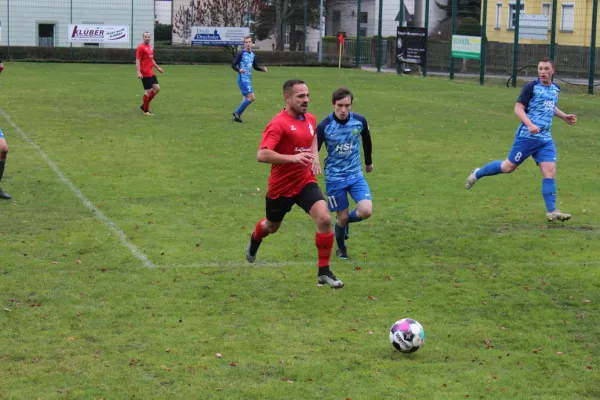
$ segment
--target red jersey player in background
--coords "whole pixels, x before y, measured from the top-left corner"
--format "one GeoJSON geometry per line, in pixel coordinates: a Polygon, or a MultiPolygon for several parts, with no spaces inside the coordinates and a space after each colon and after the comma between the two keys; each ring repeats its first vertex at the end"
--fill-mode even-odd
{"type": "Polygon", "coordinates": [[[137,47],[136,54],[136,61],[137,77],[142,80],[144,91],[143,103],[140,107],[145,115],[155,115],[149,111],[149,104],[156,95],[161,90],[156,76],[154,73],[154,66],[161,74],[165,71],[157,65],[154,59],[153,49],[150,45],[150,41],[151,37],[149,32],[143,32],[143,42],[137,47]]]}
{"type": "Polygon", "coordinates": [[[304,82],[299,80],[287,80],[283,86],[283,92],[287,106],[269,122],[263,134],[257,156],[257,161],[272,164],[266,199],[266,218],[260,220],[251,235],[245,251],[247,261],[253,263],[262,240],[270,234],[277,232],[286,213],[296,204],[312,217],[317,226],[315,241],[318,253],[318,281],[320,285],[327,284],[334,288],[343,288],[343,282],[337,279],[329,267],[329,263],[335,235],[331,232],[331,218],[323,195],[317,183],[315,175],[321,172],[318,155],[315,116],[306,112],[309,99],[309,91],[304,82]]]}

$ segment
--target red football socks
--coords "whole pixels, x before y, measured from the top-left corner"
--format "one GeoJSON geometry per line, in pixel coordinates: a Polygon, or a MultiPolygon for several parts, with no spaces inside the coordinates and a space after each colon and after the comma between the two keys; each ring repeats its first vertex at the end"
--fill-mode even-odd
{"type": "Polygon", "coordinates": [[[334,240],[334,233],[321,233],[317,232],[315,238],[315,243],[318,250],[318,264],[319,268],[328,267],[333,246],[334,240]]]}
{"type": "Polygon", "coordinates": [[[268,232],[264,232],[262,228],[262,222],[266,220],[266,218],[262,218],[256,225],[254,231],[253,236],[256,241],[261,242],[263,238],[269,235],[269,233],[268,232]]]}
{"type": "Polygon", "coordinates": [[[150,100],[151,100],[149,96],[144,95],[143,100],[143,105],[144,111],[148,111],[149,107],[150,100]]]}
{"type": "Polygon", "coordinates": [[[155,97],[156,93],[157,92],[151,91],[150,94],[149,99],[150,97],[150,101],[155,97]]]}

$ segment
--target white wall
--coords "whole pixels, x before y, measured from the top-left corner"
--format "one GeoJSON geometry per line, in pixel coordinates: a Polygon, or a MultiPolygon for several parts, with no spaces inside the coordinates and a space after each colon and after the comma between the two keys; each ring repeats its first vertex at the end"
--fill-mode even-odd
{"type": "Polygon", "coordinates": [[[155,0],[155,22],[162,24],[172,25],[172,4],[173,6],[172,0],[155,0]]]}
{"type": "MultiPolygon", "coordinates": [[[[88,23],[114,25],[129,25],[134,47],[141,42],[143,31],[153,32],[154,22],[154,0],[135,0],[133,14],[133,30],[131,29],[132,21],[131,1],[123,0],[29,0],[25,1],[11,0],[10,5],[10,20],[8,19],[7,6],[0,7],[0,20],[2,24],[2,31],[0,46],[8,46],[9,34],[10,29],[10,46],[38,46],[38,24],[54,24],[54,46],[66,47],[70,45],[68,41],[68,25],[88,23]]],[[[110,44],[101,44],[101,47],[124,48],[130,48],[132,43],[110,44]]],[[[73,43],[73,47],[84,45],[73,43]]]]}

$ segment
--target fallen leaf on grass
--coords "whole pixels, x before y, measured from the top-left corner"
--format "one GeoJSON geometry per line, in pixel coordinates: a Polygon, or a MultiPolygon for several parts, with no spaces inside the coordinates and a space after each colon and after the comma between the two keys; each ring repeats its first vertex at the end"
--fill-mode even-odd
{"type": "Polygon", "coordinates": [[[220,353],[216,353],[215,357],[216,356],[218,358],[222,358],[222,354],[220,353]]]}
{"type": "Polygon", "coordinates": [[[485,342],[486,348],[492,348],[495,346],[493,346],[488,338],[486,338],[484,342],[485,342]]]}
{"type": "Polygon", "coordinates": [[[368,298],[370,300],[376,301],[377,299],[377,297],[369,295],[368,298]]]}
{"type": "Polygon", "coordinates": [[[373,335],[373,331],[369,330],[368,333],[369,335],[373,335]]]}
{"type": "Polygon", "coordinates": [[[239,365],[237,363],[233,362],[232,361],[229,365],[233,367],[237,367],[239,365]]]}
{"type": "Polygon", "coordinates": [[[544,349],[540,347],[541,348],[537,348],[533,350],[533,353],[537,353],[542,350],[544,349]]]}
{"type": "Polygon", "coordinates": [[[557,355],[563,355],[563,352],[557,351],[559,352],[556,352],[557,355]]]}
{"type": "Polygon", "coordinates": [[[591,303],[591,301],[586,299],[585,300],[584,298],[583,303],[591,303]]]}
{"type": "Polygon", "coordinates": [[[170,353],[171,352],[171,348],[167,348],[166,350],[165,348],[165,352],[170,353]]]}

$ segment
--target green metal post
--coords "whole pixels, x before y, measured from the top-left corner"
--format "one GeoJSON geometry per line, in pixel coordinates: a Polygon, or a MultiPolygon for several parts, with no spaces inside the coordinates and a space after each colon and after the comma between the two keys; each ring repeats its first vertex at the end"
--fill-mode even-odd
{"type": "MultiPolygon", "coordinates": [[[[73,22],[73,0],[70,0],[70,24],[74,23],[73,22]]],[[[71,41],[70,44],[70,48],[69,55],[70,53],[70,58],[73,58],[72,43],[71,41]]]]}
{"type": "Polygon", "coordinates": [[[247,7],[247,27],[250,27],[250,16],[251,18],[250,7],[251,7],[250,0],[248,0],[247,7]]]}
{"type": "MultiPolygon", "coordinates": [[[[521,4],[520,0],[516,0],[515,11],[514,39],[513,50],[513,64],[512,87],[517,87],[517,79],[518,59],[519,29],[520,13],[521,7],[520,9],[521,4]]],[[[509,18],[513,18],[510,15],[509,18]]]]}
{"type": "Polygon", "coordinates": [[[303,63],[306,64],[306,58],[307,54],[306,45],[307,27],[308,13],[308,0],[304,0],[304,15],[303,36],[303,63]]]}
{"type": "MultiPolygon", "coordinates": [[[[404,0],[400,0],[399,7],[399,12],[398,17],[399,15],[398,22],[398,27],[403,27],[404,15],[404,0]]],[[[397,74],[401,73],[402,62],[396,60],[396,64],[397,66],[396,70],[397,74]]]]}
{"type": "Polygon", "coordinates": [[[134,60],[135,59],[134,52],[134,0],[132,0],[131,3],[131,30],[130,34],[131,38],[131,56],[134,60]]]}
{"type": "Polygon", "coordinates": [[[360,32],[361,24],[360,20],[361,16],[361,0],[357,0],[357,31],[356,35],[355,52],[355,61],[356,67],[360,67],[361,63],[361,53],[360,49],[361,39],[360,32]]]}
{"type": "MultiPolygon", "coordinates": [[[[425,39],[426,47],[427,48],[428,37],[429,27],[429,12],[430,12],[429,8],[430,4],[430,0],[425,0],[426,4],[425,5],[425,25],[426,35],[425,39]]],[[[427,76],[427,62],[425,62],[425,63],[422,67],[423,74],[423,78],[427,76]]]]}
{"type": "Polygon", "coordinates": [[[597,20],[598,10],[598,0],[593,0],[592,21],[590,48],[589,74],[588,90],[588,94],[593,95],[594,85],[595,59],[596,47],[597,20]]]}
{"type": "Polygon", "coordinates": [[[556,26],[557,4],[557,0],[553,0],[552,5],[551,37],[550,42],[550,60],[554,60],[555,56],[556,40],[555,41],[556,35],[556,26]]]}
{"type": "MultiPolygon", "coordinates": [[[[457,8],[457,6],[458,0],[452,0],[452,11],[451,30],[452,34],[451,43],[453,40],[453,36],[455,35],[456,31],[457,8]]],[[[453,80],[454,78],[454,74],[455,66],[454,59],[451,55],[450,64],[450,79],[453,80]]]]}
{"type": "MultiPolygon", "coordinates": [[[[194,4],[192,1],[191,16],[191,23],[193,27],[194,25],[195,18],[194,14],[194,12],[195,6],[194,8],[194,4]]],[[[192,39],[190,36],[190,55],[189,53],[190,58],[190,62],[194,61],[193,60],[193,46],[192,39]]]]}
{"type": "Polygon", "coordinates": [[[484,84],[485,73],[486,61],[486,50],[487,40],[486,42],[487,34],[486,36],[487,28],[487,12],[488,2],[487,0],[483,0],[483,5],[481,27],[481,35],[480,58],[480,85],[484,84]]]}
{"type": "Polygon", "coordinates": [[[379,6],[378,27],[377,50],[377,72],[381,72],[382,52],[382,28],[383,6],[383,0],[379,0],[379,6]]]}
{"type": "Polygon", "coordinates": [[[7,0],[7,58],[10,58],[10,0],[7,0]]]}

